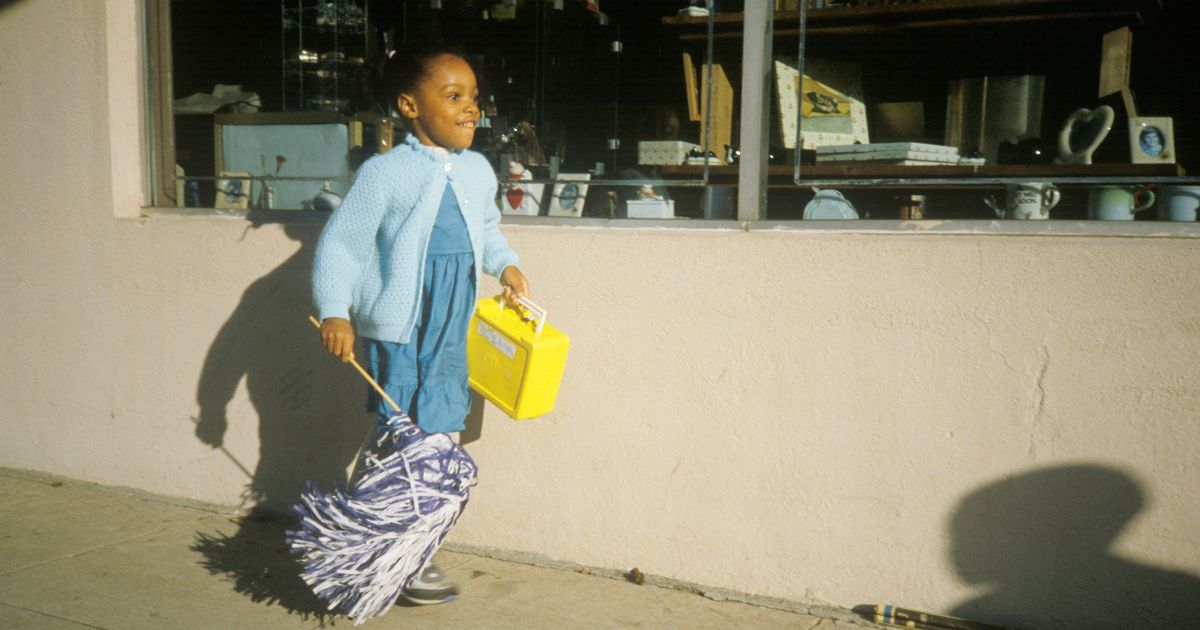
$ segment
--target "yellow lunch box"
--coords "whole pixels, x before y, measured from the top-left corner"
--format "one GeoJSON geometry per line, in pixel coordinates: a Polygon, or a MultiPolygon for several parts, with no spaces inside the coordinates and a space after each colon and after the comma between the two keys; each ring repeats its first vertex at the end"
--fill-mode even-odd
{"type": "Polygon", "coordinates": [[[569,343],[568,336],[546,323],[546,311],[523,297],[519,301],[529,312],[528,317],[513,305],[506,305],[501,296],[479,300],[468,331],[467,348],[470,386],[514,419],[526,419],[541,416],[553,410],[565,366],[569,343]]]}

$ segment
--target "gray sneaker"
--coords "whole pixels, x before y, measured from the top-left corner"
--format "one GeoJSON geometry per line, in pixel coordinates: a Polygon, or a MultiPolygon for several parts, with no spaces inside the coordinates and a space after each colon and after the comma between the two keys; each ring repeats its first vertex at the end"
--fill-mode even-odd
{"type": "Polygon", "coordinates": [[[428,605],[439,604],[451,601],[457,598],[458,590],[456,586],[445,577],[437,566],[431,562],[425,568],[402,592],[405,599],[412,604],[421,605],[428,605]]]}

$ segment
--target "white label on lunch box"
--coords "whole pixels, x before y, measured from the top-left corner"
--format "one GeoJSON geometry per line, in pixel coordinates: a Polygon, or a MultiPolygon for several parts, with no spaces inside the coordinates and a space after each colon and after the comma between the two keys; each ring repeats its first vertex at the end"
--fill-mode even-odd
{"type": "Polygon", "coordinates": [[[510,359],[514,357],[516,350],[516,346],[503,337],[503,335],[484,322],[480,321],[476,331],[485,339],[510,359]]]}

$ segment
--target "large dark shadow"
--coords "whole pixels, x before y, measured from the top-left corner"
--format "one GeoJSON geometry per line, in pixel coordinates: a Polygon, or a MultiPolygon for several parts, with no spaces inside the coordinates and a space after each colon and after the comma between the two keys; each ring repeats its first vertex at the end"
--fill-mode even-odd
{"type": "Polygon", "coordinates": [[[286,531],[294,526],[293,519],[266,512],[256,512],[238,520],[234,534],[216,534],[198,533],[191,549],[203,555],[201,563],[211,574],[224,577],[232,583],[235,591],[249,597],[253,602],[279,606],[305,619],[314,619],[323,622],[336,617],[300,578],[301,567],[298,558],[290,552],[286,540],[286,531]]]}
{"type": "Polygon", "coordinates": [[[1130,475],[1112,468],[1085,464],[1043,468],[1003,479],[976,490],[961,501],[950,520],[951,557],[961,579],[982,589],[981,594],[957,605],[951,614],[984,622],[1024,628],[1200,628],[1200,577],[1178,571],[1147,565],[1120,555],[1114,548],[1119,536],[1147,502],[1142,488],[1130,475]]]}
{"type": "Polygon", "coordinates": [[[0,0],[0,14],[4,14],[2,13],[25,0],[0,0]]]}
{"type": "Polygon", "coordinates": [[[323,351],[315,328],[307,319],[312,312],[310,282],[313,253],[322,223],[285,223],[282,229],[301,246],[282,264],[250,285],[214,340],[206,358],[197,389],[200,414],[195,428],[198,439],[221,450],[229,423],[257,422],[260,454],[252,473],[226,449],[225,456],[250,476],[242,497],[249,513],[234,534],[199,535],[192,549],[204,555],[203,563],[212,573],[224,575],[255,601],[278,603],[299,614],[320,616],[324,608],[298,577],[299,567],[286,549],[285,530],[294,525],[288,511],[311,480],[325,491],[344,481],[371,419],[363,411],[365,386],[357,374],[323,351]],[[254,413],[229,407],[243,381],[254,413]]]}

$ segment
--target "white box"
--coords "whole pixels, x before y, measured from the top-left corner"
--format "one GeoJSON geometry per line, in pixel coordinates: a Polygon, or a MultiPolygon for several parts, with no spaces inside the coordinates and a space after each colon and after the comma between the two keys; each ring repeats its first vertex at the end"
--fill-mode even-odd
{"type": "Polygon", "coordinates": [[[938,145],[915,142],[889,142],[885,143],[877,143],[821,146],[816,148],[817,157],[827,154],[858,153],[890,152],[895,151],[930,153],[952,155],[957,157],[959,152],[957,147],[945,145],[938,145]]]}
{"type": "Polygon", "coordinates": [[[908,142],[828,146],[816,147],[816,159],[817,163],[867,161],[913,164],[958,164],[959,158],[957,147],[908,142]]]}
{"type": "Polygon", "coordinates": [[[638,163],[642,165],[683,165],[690,151],[700,149],[700,145],[682,141],[638,141],[638,163]]]}
{"type": "Polygon", "coordinates": [[[674,200],[644,199],[630,200],[627,203],[627,218],[674,218],[674,200]]]}

